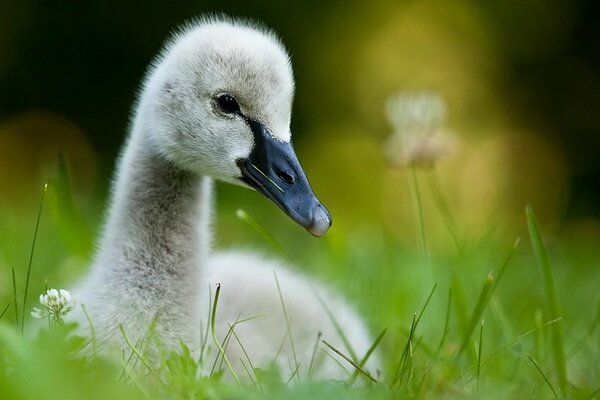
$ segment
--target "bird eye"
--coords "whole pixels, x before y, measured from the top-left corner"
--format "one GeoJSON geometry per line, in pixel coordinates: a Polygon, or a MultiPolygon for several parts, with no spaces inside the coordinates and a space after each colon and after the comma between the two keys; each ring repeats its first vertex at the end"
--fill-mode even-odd
{"type": "Polygon", "coordinates": [[[225,113],[231,114],[241,111],[238,103],[233,96],[227,94],[223,94],[217,98],[217,102],[221,110],[225,113]]]}

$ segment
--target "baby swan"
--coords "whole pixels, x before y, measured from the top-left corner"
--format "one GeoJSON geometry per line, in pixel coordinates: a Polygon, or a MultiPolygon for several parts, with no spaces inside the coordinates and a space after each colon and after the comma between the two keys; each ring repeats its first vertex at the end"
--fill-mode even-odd
{"type": "MultiPolygon", "coordinates": [[[[273,361],[280,369],[284,378],[294,375],[345,378],[352,368],[337,356],[329,357],[324,347],[313,352],[319,336],[341,351],[362,358],[372,343],[364,323],[346,302],[318,283],[291,271],[279,262],[242,252],[210,253],[211,181],[215,179],[253,188],[275,203],[292,219],[316,236],[323,235],[331,225],[330,213],[315,197],[292,147],[289,127],[294,84],[289,58],[282,46],[272,33],[249,24],[228,20],[205,19],[176,34],[150,68],[136,106],[132,126],[119,163],[105,228],[90,272],[75,293],[78,302],[85,305],[92,320],[97,348],[105,354],[115,350],[129,352],[123,333],[134,343],[146,337],[152,325],[154,335],[166,349],[178,350],[182,341],[192,349],[199,350],[203,328],[209,323],[209,303],[219,282],[221,290],[216,321],[217,337],[222,340],[233,325],[237,338],[229,341],[226,351],[235,371],[244,375],[245,350],[254,367],[267,368],[273,361]],[[345,333],[346,341],[338,333],[339,328],[345,333]]],[[[93,332],[81,310],[76,317],[83,328],[93,332]]],[[[209,369],[217,351],[213,348],[205,364],[209,369]]],[[[365,366],[373,372],[379,367],[375,358],[365,366]]]]}

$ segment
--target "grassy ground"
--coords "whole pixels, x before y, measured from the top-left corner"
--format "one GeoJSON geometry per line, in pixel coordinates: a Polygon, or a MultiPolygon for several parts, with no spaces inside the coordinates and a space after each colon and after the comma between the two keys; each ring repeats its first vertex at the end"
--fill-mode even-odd
{"type": "MultiPolygon", "coordinates": [[[[304,248],[281,244],[294,260],[347,295],[366,316],[374,334],[382,334],[378,349],[385,363],[376,383],[358,377],[352,386],[349,382],[307,382],[287,386],[273,370],[253,372],[254,383],[239,385],[221,380],[218,368],[210,377],[200,374],[202,360],[193,359],[184,349],[179,353],[164,354],[160,368],[143,368],[143,360],[134,351],[118,359],[84,359],[76,355],[86,340],[68,335],[72,327],[54,323],[36,335],[21,335],[34,322],[28,314],[46,285],[63,288],[81,270],[86,258],[78,253],[79,246],[59,245],[56,236],[77,237],[78,225],[58,226],[47,222],[61,200],[50,188],[32,260],[27,260],[37,222],[32,210],[26,230],[4,225],[0,278],[0,399],[59,398],[63,399],[152,398],[195,399],[313,398],[384,399],[415,398],[565,398],[600,399],[600,284],[597,243],[558,237],[548,245],[530,207],[522,213],[528,229],[522,238],[496,238],[492,234],[466,239],[459,236],[449,215],[440,213],[448,228],[448,246],[433,249],[422,220],[418,195],[414,198],[417,238],[415,246],[404,246],[380,230],[339,232],[327,240],[304,248]]],[[[280,251],[256,231],[252,235],[273,253],[280,251]]],[[[244,221],[236,220],[240,226],[253,231],[244,221]]]]}

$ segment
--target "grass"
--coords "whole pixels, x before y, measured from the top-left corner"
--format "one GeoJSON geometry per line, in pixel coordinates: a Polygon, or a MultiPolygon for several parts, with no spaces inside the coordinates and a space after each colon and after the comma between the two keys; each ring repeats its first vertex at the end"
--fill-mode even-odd
{"type": "MultiPolygon", "coordinates": [[[[560,318],[561,314],[560,309],[560,303],[558,295],[553,271],[545,245],[542,239],[540,231],[536,217],[532,207],[528,206],[526,210],[528,226],[537,262],[541,270],[544,282],[546,300],[546,307],[550,318],[560,318]]],[[[555,365],[559,380],[560,388],[563,392],[568,385],[567,374],[567,365],[565,357],[563,325],[561,320],[552,325],[552,351],[555,361],[555,365]]]]}
{"type": "MultiPolygon", "coordinates": [[[[388,236],[374,240],[351,231],[338,234],[335,252],[324,244],[304,253],[277,239],[246,212],[237,213],[275,252],[285,254],[299,265],[313,266],[314,273],[329,281],[335,281],[341,291],[354,300],[371,325],[373,332],[379,332],[368,355],[378,351],[385,365],[379,375],[361,369],[366,359],[342,353],[339,359],[351,373],[346,382],[317,382],[294,376],[291,383],[284,382],[276,370],[267,366],[255,366],[246,353],[245,367],[249,382],[234,374],[234,381],[222,379],[224,371],[233,372],[225,353],[229,340],[238,340],[234,324],[226,338],[217,338],[213,323],[218,316],[219,290],[217,286],[202,347],[204,354],[220,355],[220,362],[193,356],[183,343],[179,352],[163,352],[159,365],[150,366],[144,357],[144,343],[132,343],[122,330],[132,352],[119,359],[78,356],[81,348],[91,342],[72,335],[73,326],[56,324],[35,334],[27,334],[31,320],[26,298],[52,281],[51,287],[69,287],[47,262],[50,246],[35,246],[36,239],[43,241],[52,233],[52,224],[40,230],[40,206],[33,242],[20,243],[26,264],[2,266],[0,283],[7,282],[0,293],[0,399],[56,398],[171,399],[306,399],[310,398],[379,399],[424,398],[557,398],[600,399],[600,278],[596,261],[568,248],[593,248],[597,243],[554,242],[548,247],[531,206],[522,215],[529,228],[529,240],[481,238],[467,242],[456,234],[457,220],[446,221],[453,251],[436,251],[425,245],[427,238],[419,203],[415,207],[419,247],[405,249],[388,236]]],[[[442,218],[449,218],[449,208],[436,188],[436,202],[442,218]]],[[[412,188],[417,191],[417,176],[412,170],[412,188]]],[[[285,294],[280,291],[281,305],[286,315],[285,294]]],[[[328,344],[316,337],[315,347],[328,344]]],[[[97,353],[94,337],[90,344],[97,353]]]]}

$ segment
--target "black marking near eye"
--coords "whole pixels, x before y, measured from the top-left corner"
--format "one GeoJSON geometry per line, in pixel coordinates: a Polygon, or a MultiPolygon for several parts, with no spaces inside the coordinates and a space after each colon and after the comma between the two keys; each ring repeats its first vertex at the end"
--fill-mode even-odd
{"type": "Polygon", "coordinates": [[[232,114],[240,112],[240,108],[238,103],[232,95],[226,94],[218,96],[217,101],[219,107],[223,112],[228,114],[232,114]]]}

